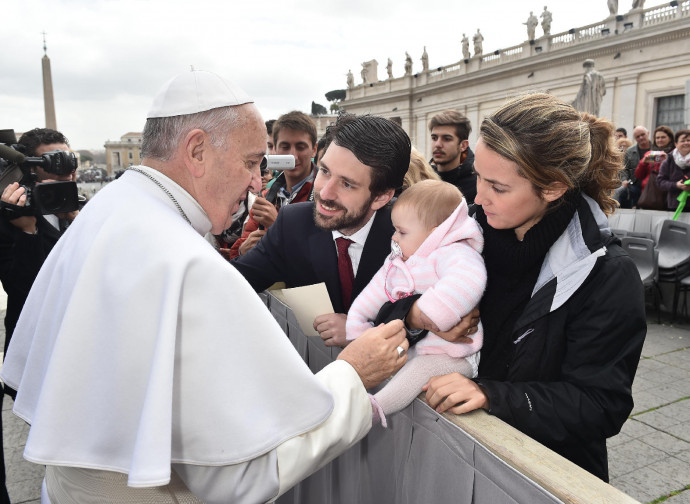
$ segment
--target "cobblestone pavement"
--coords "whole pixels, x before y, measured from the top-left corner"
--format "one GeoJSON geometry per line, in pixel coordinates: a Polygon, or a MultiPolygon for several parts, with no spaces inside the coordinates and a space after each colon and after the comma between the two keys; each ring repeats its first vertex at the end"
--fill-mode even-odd
{"type": "MultiPolygon", "coordinates": [[[[647,336],[633,388],[635,407],[620,434],[608,440],[611,485],[643,503],[656,502],[672,493],[664,502],[668,504],[690,504],[690,325],[686,323],[673,325],[656,323],[655,317],[650,317],[647,336]]],[[[6,396],[2,408],[3,431],[8,490],[12,504],[40,502],[40,490],[44,468],[23,460],[22,453],[29,427],[11,412],[12,400],[6,396]]],[[[0,326],[0,341],[4,340],[4,328],[0,326]]],[[[4,294],[0,289],[0,303],[4,303],[4,294]]],[[[2,310],[0,317],[5,318],[2,310]]]]}

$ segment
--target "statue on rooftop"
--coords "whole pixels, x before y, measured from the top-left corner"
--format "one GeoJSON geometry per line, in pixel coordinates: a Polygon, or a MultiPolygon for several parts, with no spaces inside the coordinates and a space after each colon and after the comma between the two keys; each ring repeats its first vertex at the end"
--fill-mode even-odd
{"type": "Polygon", "coordinates": [[[391,79],[393,78],[392,67],[393,64],[391,59],[389,57],[388,59],[386,68],[387,72],[388,78],[391,79]]]}
{"type": "Polygon", "coordinates": [[[633,0],[632,10],[633,9],[643,9],[644,7],[644,0],[633,0]]]}
{"type": "Polygon", "coordinates": [[[413,63],[411,58],[408,52],[406,52],[405,65],[405,75],[411,75],[412,73],[412,67],[413,63]]]}
{"type": "Polygon", "coordinates": [[[527,26],[528,40],[535,40],[535,30],[539,23],[538,18],[534,15],[532,11],[530,11],[530,14],[526,22],[522,23],[527,26]]]}
{"type": "Polygon", "coordinates": [[[483,50],[483,42],[484,38],[480,32],[480,29],[477,29],[476,35],[475,33],[473,37],[474,49],[474,56],[478,56],[482,54],[483,50]]]}
{"type": "Polygon", "coordinates": [[[350,69],[347,74],[347,86],[350,90],[351,89],[354,87],[354,77],[350,69]]]}
{"type": "Polygon", "coordinates": [[[552,12],[548,11],[547,6],[544,6],[544,10],[540,16],[542,19],[541,25],[545,36],[549,36],[550,35],[552,19],[552,12]]]}
{"type": "Polygon", "coordinates": [[[587,112],[598,117],[600,109],[600,105],[603,97],[606,93],[605,83],[605,79],[601,73],[594,69],[594,60],[586,59],[583,64],[585,70],[580,89],[572,105],[575,109],[581,112],[587,112]]]}
{"type": "Polygon", "coordinates": [[[469,40],[465,33],[463,33],[463,37],[461,43],[463,59],[466,60],[470,59],[469,40]]]}
{"type": "Polygon", "coordinates": [[[618,11],[618,0],[608,0],[607,4],[608,4],[609,11],[611,16],[613,16],[617,15],[618,11]]]}
{"type": "Polygon", "coordinates": [[[422,70],[424,71],[428,71],[429,67],[428,54],[426,50],[426,46],[424,46],[424,48],[423,53],[421,57],[422,65],[422,70]]]}

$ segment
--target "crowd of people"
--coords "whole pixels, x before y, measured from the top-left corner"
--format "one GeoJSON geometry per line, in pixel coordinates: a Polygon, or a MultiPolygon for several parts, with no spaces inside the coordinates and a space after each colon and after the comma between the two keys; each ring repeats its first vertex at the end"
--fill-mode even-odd
{"type": "MultiPolygon", "coordinates": [[[[690,191],[690,186],[685,183],[690,177],[690,129],[679,129],[675,133],[667,126],[661,125],[655,128],[651,137],[648,129],[643,126],[636,126],[633,131],[634,143],[627,138],[627,132],[622,128],[616,129],[616,144],[624,153],[624,170],[621,174],[621,186],[616,190],[615,198],[620,204],[621,208],[637,208],[653,210],[676,210],[679,205],[678,196],[683,192],[690,191]]],[[[682,211],[690,211],[689,206],[682,211]]]]}
{"type": "MultiPolygon", "coordinates": [[[[430,407],[459,414],[483,408],[607,482],[606,439],[618,433],[632,408],[632,384],[646,332],[644,292],[635,266],[608,227],[606,216],[616,208],[624,155],[614,146],[614,126],[544,93],[514,98],[482,121],[474,151],[469,147],[470,121],[458,111],[442,111],[428,122],[433,158],[425,161],[399,123],[378,116],[341,114],[320,140],[310,117],[296,110],[266,123],[245,91],[214,74],[193,70],[170,80],[152,102],[143,135],[142,162],[98,193],[83,209],[32,276],[0,376],[16,393],[14,412],[32,425],[24,457],[46,467],[42,499],[59,504],[79,493],[82,502],[264,502],[274,499],[358,441],[424,390],[430,407]],[[327,346],[341,347],[337,360],[313,375],[255,294],[278,282],[292,288],[324,282],[335,312],[317,315],[312,325],[327,346]],[[293,155],[295,168],[275,173],[268,171],[265,154],[293,155]],[[367,393],[393,375],[393,379],[376,394],[367,393]],[[627,303],[616,302],[621,288],[627,293],[627,303]]],[[[674,174],[685,166],[690,138],[659,129],[676,143],[658,169],[674,174]]],[[[637,144],[625,151],[626,168],[636,146],[640,165],[651,146],[635,133],[637,144]]],[[[20,205],[21,190],[10,186],[1,197],[20,205]]],[[[37,233],[9,228],[24,241],[37,233]]],[[[654,135],[659,149],[670,145],[654,135]]],[[[629,178],[627,198],[637,179],[629,178]]]]}

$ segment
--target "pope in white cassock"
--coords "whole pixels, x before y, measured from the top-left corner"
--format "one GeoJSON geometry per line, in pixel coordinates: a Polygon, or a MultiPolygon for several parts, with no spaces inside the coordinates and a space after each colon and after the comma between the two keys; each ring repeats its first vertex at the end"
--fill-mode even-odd
{"type": "Polygon", "coordinates": [[[408,344],[400,320],[374,329],[345,348],[337,360],[313,376],[244,278],[202,237],[209,231],[217,234],[230,226],[232,217],[248,190],[261,189],[259,167],[265,152],[266,127],[251,99],[240,89],[210,72],[192,71],[171,79],[155,99],[143,133],[142,166],[134,167],[94,196],[50,254],[34,284],[19,321],[0,378],[18,391],[14,412],[32,425],[23,456],[34,463],[47,465],[41,502],[124,503],[266,502],[271,500],[360,440],[371,428],[372,416],[367,390],[404,365],[408,344]]]}

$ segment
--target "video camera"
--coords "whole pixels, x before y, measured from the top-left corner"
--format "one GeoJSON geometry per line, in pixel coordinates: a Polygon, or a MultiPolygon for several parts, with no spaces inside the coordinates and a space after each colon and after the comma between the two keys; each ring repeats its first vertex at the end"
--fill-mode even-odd
{"type": "Polygon", "coordinates": [[[7,166],[0,174],[0,193],[11,183],[17,182],[25,188],[26,200],[25,206],[20,206],[0,201],[0,214],[8,220],[16,219],[21,216],[55,214],[76,211],[79,207],[79,199],[76,181],[39,182],[37,175],[32,171],[31,167],[39,167],[50,174],[59,175],[67,175],[75,171],[79,165],[75,153],[58,150],[47,152],[39,157],[28,157],[21,151],[22,146],[18,144],[8,145],[0,143],[0,158],[6,161],[7,166]]]}
{"type": "Polygon", "coordinates": [[[262,176],[266,174],[268,171],[277,170],[281,171],[286,170],[291,170],[295,168],[295,159],[293,155],[266,155],[261,162],[260,169],[262,176]]]}

